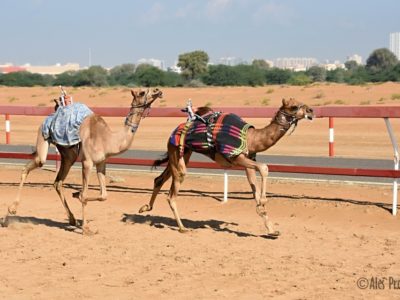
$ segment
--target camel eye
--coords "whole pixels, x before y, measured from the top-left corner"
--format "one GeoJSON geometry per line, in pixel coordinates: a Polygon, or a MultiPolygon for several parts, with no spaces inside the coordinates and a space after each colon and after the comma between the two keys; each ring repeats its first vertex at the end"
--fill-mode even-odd
{"type": "Polygon", "coordinates": [[[299,106],[293,106],[290,108],[294,111],[299,109],[299,106]]]}

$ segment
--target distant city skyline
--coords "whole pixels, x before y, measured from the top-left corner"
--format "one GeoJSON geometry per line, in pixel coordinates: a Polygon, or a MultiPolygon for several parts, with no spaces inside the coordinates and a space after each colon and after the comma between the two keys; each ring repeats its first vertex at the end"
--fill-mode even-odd
{"type": "Polygon", "coordinates": [[[180,54],[197,50],[202,50],[208,53],[211,62],[217,63],[222,58],[235,58],[250,62],[254,59],[267,59],[308,57],[316,59],[321,62],[339,60],[344,62],[350,56],[357,54],[365,60],[377,48],[389,48],[389,34],[400,31],[398,16],[400,9],[400,1],[392,0],[373,1],[371,0],[335,1],[265,0],[180,0],[158,1],[120,0],[108,1],[104,0],[68,1],[34,0],[1,0],[0,34],[1,38],[0,64],[11,63],[15,65],[48,65],[77,63],[82,66],[95,65],[110,67],[127,63],[136,63],[141,59],[157,59],[164,62],[165,68],[174,65],[180,54]]]}

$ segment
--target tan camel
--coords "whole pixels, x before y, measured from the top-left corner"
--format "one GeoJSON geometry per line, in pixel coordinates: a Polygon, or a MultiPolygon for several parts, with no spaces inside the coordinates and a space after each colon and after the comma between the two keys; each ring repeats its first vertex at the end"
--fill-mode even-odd
{"type": "MultiPolygon", "coordinates": [[[[119,154],[127,150],[133,142],[135,133],[142,118],[151,105],[157,98],[162,97],[162,92],[156,88],[150,95],[148,91],[131,91],[133,98],[129,112],[125,120],[125,126],[121,131],[113,132],[101,116],[94,114],[87,116],[83,121],[79,129],[79,133],[81,142],[72,146],[68,146],[56,145],[61,157],[61,165],[55,180],[54,186],[67,213],[69,224],[76,226],[80,226],[68,206],[64,192],[63,184],[68,174],[71,167],[79,156],[82,163],[82,188],[81,192],[74,193],[74,197],[78,198],[82,204],[82,230],[84,234],[90,234],[92,233],[87,225],[85,215],[85,207],[88,201],[103,201],[107,199],[105,174],[106,170],[106,158],[119,154]],[[88,193],[89,175],[94,164],[97,170],[97,175],[100,186],[100,195],[97,197],[89,197],[88,193]]],[[[3,226],[7,226],[7,217],[10,215],[15,215],[20,201],[20,196],[23,185],[29,173],[38,167],[42,167],[46,160],[49,146],[49,141],[44,139],[41,129],[39,127],[36,146],[36,151],[32,160],[26,164],[22,171],[21,180],[17,196],[14,202],[8,209],[8,213],[4,219],[3,226]]]]}
{"type": "MultiPolygon", "coordinates": [[[[182,152],[182,147],[174,145],[170,140],[168,144],[168,151],[163,159],[154,161],[154,166],[158,166],[166,162],[169,162],[162,174],[155,178],[153,192],[149,203],[140,208],[139,213],[141,213],[152,210],[156,197],[164,183],[172,176],[172,182],[168,197],[168,201],[177,222],[180,232],[188,231],[182,223],[177,208],[176,199],[181,185],[184,179],[186,172],[186,167],[193,151],[207,155],[220,165],[227,168],[234,166],[241,166],[245,168],[248,181],[251,187],[256,203],[256,210],[258,215],[262,217],[269,237],[273,238],[279,235],[279,231],[274,231],[272,223],[268,217],[265,205],[267,201],[266,196],[266,182],[268,174],[268,168],[266,164],[254,161],[255,154],[266,150],[275,144],[293,126],[293,131],[299,120],[306,118],[312,120],[314,116],[313,110],[306,105],[298,102],[294,99],[287,100],[283,99],[282,105],[269,125],[261,129],[256,129],[252,127],[248,128],[243,137],[243,141],[247,142],[241,153],[229,158],[223,155],[215,147],[211,147],[206,151],[200,151],[187,147],[182,152]],[[261,174],[261,189],[257,183],[256,170],[261,174]]],[[[202,114],[208,110],[203,107],[197,110],[202,114]]],[[[215,138],[215,128],[213,134],[215,138]]]]}

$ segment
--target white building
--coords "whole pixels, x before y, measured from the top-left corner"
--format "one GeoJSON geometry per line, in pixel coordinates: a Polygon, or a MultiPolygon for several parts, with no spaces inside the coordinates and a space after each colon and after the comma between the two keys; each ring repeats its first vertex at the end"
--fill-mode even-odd
{"type": "Polygon", "coordinates": [[[296,71],[304,71],[310,68],[310,67],[318,65],[318,63],[317,59],[313,58],[278,58],[275,65],[276,67],[284,69],[290,69],[296,71]]]}
{"type": "Polygon", "coordinates": [[[142,58],[137,61],[138,66],[140,64],[147,64],[158,68],[162,70],[165,70],[165,66],[164,61],[152,58],[148,59],[144,58],[142,58]]]}
{"type": "Polygon", "coordinates": [[[68,63],[64,65],[60,64],[44,66],[36,65],[34,66],[28,63],[22,66],[26,71],[27,71],[31,73],[35,73],[43,75],[55,75],[63,73],[67,71],[79,71],[81,66],[77,63],[68,63]]]}
{"type": "Polygon", "coordinates": [[[244,63],[244,62],[241,58],[233,57],[222,57],[218,59],[218,64],[226,65],[231,66],[239,65],[240,64],[244,63]]]}
{"type": "Polygon", "coordinates": [[[400,59],[400,32],[396,32],[394,33],[390,33],[390,40],[389,49],[395,54],[398,59],[400,59]]]}
{"type": "Polygon", "coordinates": [[[362,58],[361,56],[357,54],[353,54],[353,55],[348,56],[346,61],[354,61],[359,65],[363,64],[362,63],[362,58]]]}

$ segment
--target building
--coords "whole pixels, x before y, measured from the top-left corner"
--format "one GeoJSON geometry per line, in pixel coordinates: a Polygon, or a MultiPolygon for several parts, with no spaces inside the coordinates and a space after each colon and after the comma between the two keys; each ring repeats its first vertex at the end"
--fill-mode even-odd
{"type": "Polygon", "coordinates": [[[23,67],[18,66],[14,66],[14,65],[10,63],[5,63],[7,64],[0,65],[0,73],[6,74],[11,73],[25,71],[27,70],[23,67]]]}
{"type": "Polygon", "coordinates": [[[218,59],[218,64],[220,64],[230,66],[234,66],[245,63],[244,62],[243,59],[235,57],[222,57],[218,59]]]}
{"type": "Polygon", "coordinates": [[[26,64],[21,67],[25,68],[27,72],[45,75],[55,75],[63,73],[69,71],[79,71],[80,69],[80,65],[76,63],[68,63],[64,65],[59,64],[46,66],[33,66],[29,64],[26,64]]]}
{"type": "Polygon", "coordinates": [[[158,68],[162,70],[165,70],[165,66],[164,61],[152,58],[148,59],[144,58],[142,58],[137,61],[137,65],[143,64],[147,64],[158,68]]]}
{"type": "Polygon", "coordinates": [[[275,66],[282,69],[288,69],[296,71],[304,71],[310,68],[310,67],[318,65],[318,63],[317,59],[313,58],[277,58],[276,61],[275,66]]]}
{"type": "Polygon", "coordinates": [[[11,64],[0,65],[0,72],[5,74],[8,73],[26,71],[32,73],[44,75],[55,75],[60,74],[67,71],[79,71],[80,67],[79,64],[73,63],[69,63],[64,65],[59,64],[46,66],[33,66],[29,64],[26,64],[22,66],[15,66],[11,64]]]}
{"type": "Polygon", "coordinates": [[[354,55],[347,56],[346,62],[347,61],[354,61],[359,65],[363,64],[362,63],[362,58],[361,56],[357,54],[352,54],[354,55]]]}
{"type": "Polygon", "coordinates": [[[398,59],[400,59],[400,32],[396,32],[394,33],[390,33],[390,38],[389,49],[395,54],[398,59]]]}

